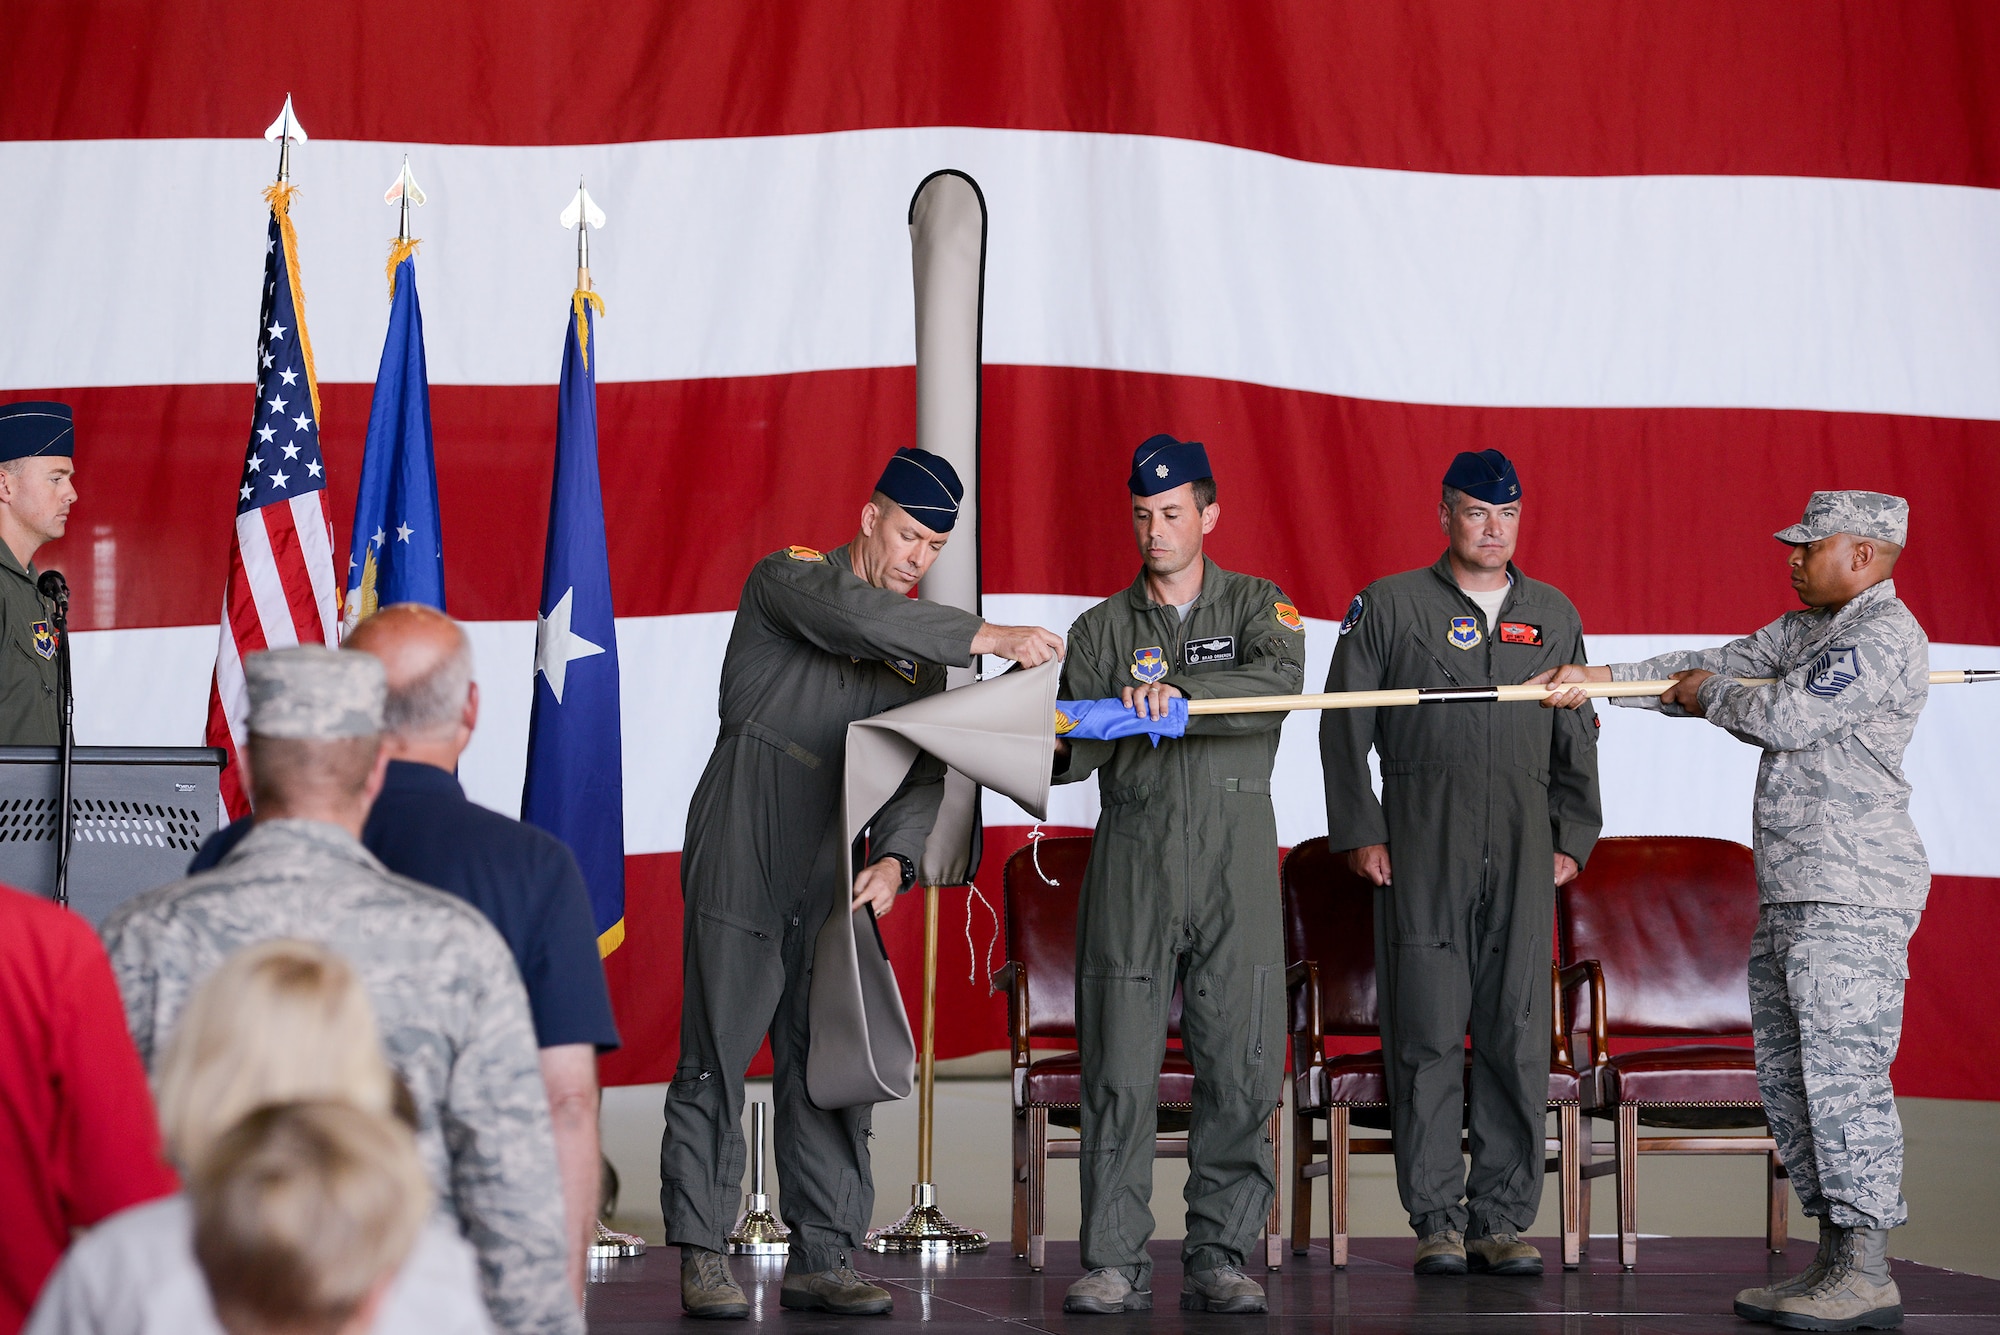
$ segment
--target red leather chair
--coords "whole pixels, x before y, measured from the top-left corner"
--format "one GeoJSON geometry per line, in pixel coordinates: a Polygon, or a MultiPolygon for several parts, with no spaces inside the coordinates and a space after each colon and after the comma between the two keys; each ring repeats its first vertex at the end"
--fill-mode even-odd
{"type": "MultiPolygon", "coordinates": [[[[1350,871],[1342,854],[1330,850],[1322,836],[1298,845],[1285,857],[1282,873],[1294,1083],[1294,1125],[1292,1247],[1301,1256],[1309,1251],[1312,1178],[1328,1177],[1332,1263],[1339,1268],[1348,1264],[1349,1155],[1393,1153],[1389,1137],[1352,1137],[1352,1127],[1388,1129],[1389,1104],[1382,1050],[1328,1056],[1327,1037],[1379,1035],[1373,925],[1374,885],[1350,871]]],[[[1589,1143],[1581,1134],[1579,1073],[1573,1065],[1558,998],[1552,1009],[1553,1025],[1548,1104],[1558,1115],[1558,1136],[1546,1143],[1546,1170],[1560,1174],[1563,1266],[1576,1269],[1587,1241],[1588,1204],[1584,1185],[1589,1143]]],[[[1559,985],[1552,963],[1552,996],[1559,985]]]]}
{"type": "MultiPolygon", "coordinates": [[[[1092,844],[1091,836],[1050,837],[1014,852],[1003,869],[1008,963],[993,976],[993,987],[1008,990],[1014,1123],[1013,1250],[1037,1271],[1044,1266],[1047,1160],[1078,1157],[1078,1138],[1049,1138],[1049,1123],[1080,1129],[1082,1069],[1076,1043],[1075,998],[1076,925],[1079,895],[1092,844]],[[1071,1050],[1036,1054],[1035,1042],[1062,1044],[1071,1050]]],[[[1156,1155],[1184,1157],[1196,1073],[1179,1046],[1181,1000],[1177,990],[1171,1009],[1168,1048],[1159,1079],[1156,1155]]],[[[1267,1265],[1274,1270],[1282,1263],[1279,1202],[1275,1192],[1265,1231],[1267,1265]]],[[[1280,1113],[1274,1113],[1266,1130],[1276,1172],[1279,1162],[1280,1113]]]]}
{"type": "Polygon", "coordinates": [[[1565,974],[1571,1030],[1588,1030],[1591,1059],[1582,1084],[1586,1116],[1616,1121],[1614,1160],[1586,1171],[1617,1174],[1621,1266],[1632,1269],[1637,1257],[1636,1162],[1640,1154],[1763,1154],[1768,1158],[1767,1243],[1773,1252],[1783,1251],[1788,1231],[1786,1177],[1774,1142],[1769,1136],[1638,1137],[1639,1125],[1697,1131],[1766,1126],[1751,1049],[1699,1041],[1751,1033],[1747,965],[1759,904],[1751,849],[1717,839],[1661,836],[1600,839],[1583,874],[1557,892],[1560,957],[1578,963],[1565,974]],[[1608,1038],[1698,1040],[1609,1055],[1608,1038]],[[1590,987],[1570,986],[1587,974],[1590,987]]]}

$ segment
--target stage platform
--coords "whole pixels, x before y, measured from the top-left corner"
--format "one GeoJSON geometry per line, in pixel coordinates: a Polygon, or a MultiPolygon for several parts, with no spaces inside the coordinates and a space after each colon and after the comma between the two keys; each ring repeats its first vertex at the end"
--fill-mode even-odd
{"type": "MultiPolygon", "coordinates": [[[[1610,1331],[1667,1335],[1715,1331],[1749,1332],[1772,1329],[1739,1320],[1730,1310],[1736,1290],[1801,1268],[1810,1257],[1810,1245],[1796,1242],[1784,1257],[1770,1257],[1756,1238],[1644,1240],[1637,1272],[1623,1273],[1608,1255],[1587,1257],[1584,1269],[1566,1274],[1554,1266],[1543,1278],[1414,1277],[1412,1239],[1356,1239],[1347,1271],[1332,1270],[1324,1243],[1272,1273],[1252,1269],[1271,1295],[1268,1317],[1182,1313],[1178,1306],[1180,1275],[1177,1243],[1155,1242],[1155,1311],[1095,1318],[1062,1313],[1063,1290],[1080,1273],[1076,1243],[1050,1242],[1047,1269],[1038,1276],[1010,1255],[1004,1241],[987,1252],[928,1263],[918,1258],[863,1256],[856,1267],[896,1293],[895,1312],[885,1318],[842,1318],[784,1311],[778,1306],[779,1266],[754,1269],[751,1258],[733,1258],[737,1276],[753,1300],[751,1321],[783,1322],[787,1329],[829,1331],[876,1323],[926,1323],[932,1331],[992,1330],[997,1322],[1032,1332],[1208,1331],[1517,1333],[1610,1331]]],[[[678,1250],[661,1247],[638,1259],[613,1263],[595,1274],[588,1295],[589,1328],[597,1335],[659,1331],[685,1321],[678,1304],[678,1250]]],[[[1910,1333],[2000,1331],[2000,1281],[1899,1261],[1895,1265],[1910,1333]]],[[[1536,1238],[1545,1255],[1557,1252],[1556,1239],[1536,1238]]],[[[726,1328],[727,1323],[699,1323],[701,1329],[726,1328]]]]}

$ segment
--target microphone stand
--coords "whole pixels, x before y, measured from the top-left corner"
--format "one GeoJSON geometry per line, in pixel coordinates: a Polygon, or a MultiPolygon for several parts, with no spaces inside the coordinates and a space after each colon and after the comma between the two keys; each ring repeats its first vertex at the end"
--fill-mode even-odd
{"type": "Polygon", "coordinates": [[[72,794],[73,747],[73,687],[67,621],[70,595],[65,578],[59,570],[42,572],[37,590],[50,599],[53,607],[52,620],[57,638],[58,696],[60,717],[58,814],[59,818],[55,883],[55,903],[65,907],[69,904],[68,879],[73,837],[72,794]]]}

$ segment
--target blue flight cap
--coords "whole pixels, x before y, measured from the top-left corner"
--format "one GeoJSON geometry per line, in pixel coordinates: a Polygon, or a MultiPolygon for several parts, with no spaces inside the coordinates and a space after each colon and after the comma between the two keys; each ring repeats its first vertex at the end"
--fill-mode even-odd
{"type": "Polygon", "coordinates": [[[885,467],[875,489],[909,513],[914,518],[936,532],[949,533],[955,525],[964,491],[963,485],[950,463],[939,455],[918,448],[903,448],[897,450],[885,467]]]}
{"type": "Polygon", "coordinates": [[[1153,496],[1194,481],[1214,478],[1203,443],[1195,441],[1182,442],[1164,433],[1150,437],[1135,450],[1128,489],[1135,496],[1153,496]]]}
{"type": "Polygon", "coordinates": [[[1456,455],[1443,479],[1443,485],[1490,504],[1502,504],[1519,500],[1522,493],[1514,465],[1498,450],[1488,449],[1478,452],[1462,452],[1456,455]]]}
{"type": "Polygon", "coordinates": [[[70,405],[49,401],[23,401],[0,405],[0,462],[33,456],[50,455],[73,456],[73,417],[70,405]]]}

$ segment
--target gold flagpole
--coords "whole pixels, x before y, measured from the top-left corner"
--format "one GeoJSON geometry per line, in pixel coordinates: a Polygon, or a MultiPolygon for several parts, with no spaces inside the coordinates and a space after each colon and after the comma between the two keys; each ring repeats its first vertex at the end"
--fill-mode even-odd
{"type": "MultiPolygon", "coordinates": [[[[1675,684],[1671,679],[1603,683],[1570,683],[1557,688],[1529,684],[1475,687],[1417,688],[1194,700],[1188,702],[1190,716],[1313,710],[1331,710],[1456,703],[1540,701],[1556,691],[1580,690],[1591,698],[1660,696],[1675,684]]],[[[1932,685],[1967,684],[2000,681],[2000,669],[1931,671],[1930,680],[1932,685]]],[[[1738,679],[1743,685],[1773,685],[1776,679],[1738,679]]]]}

